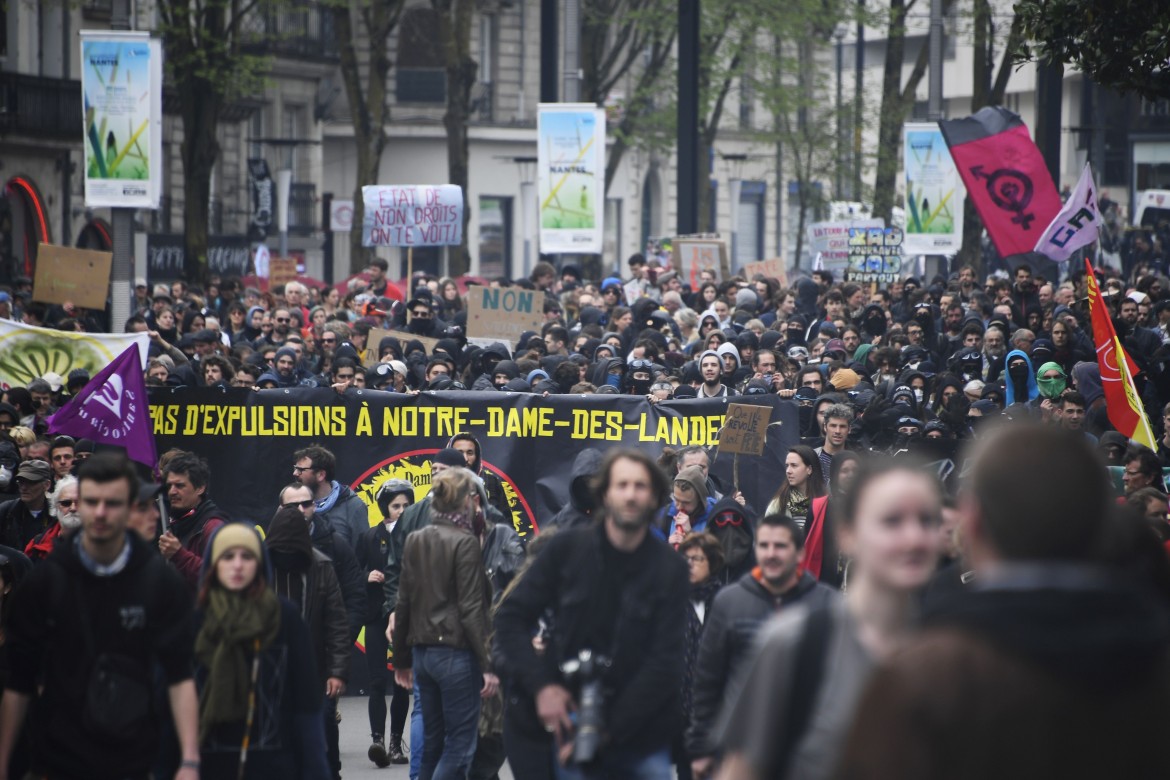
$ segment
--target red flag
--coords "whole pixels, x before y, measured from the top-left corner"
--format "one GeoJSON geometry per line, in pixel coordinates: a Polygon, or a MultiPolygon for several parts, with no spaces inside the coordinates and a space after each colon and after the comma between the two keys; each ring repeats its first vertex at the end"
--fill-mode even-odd
{"type": "Polygon", "coordinates": [[[985,107],[974,115],[963,119],[940,121],[939,125],[964,184],[998,251],[1003,256],[1032,252],[1039,238],[1061,209],[1061,200],[1040,152],[1029,136],[1028,129],[1018,115],[1001,107],[985,107]]]}
{"type": "Polygon", "coordinates": [[[1121,345],[1100,292],[1091,264],[1086,260],[1087,282],[1094,339],[1101,379],[1106,401],[1109,420],[1118,431],[1133,440],[1157,452],[1154,437],[1142,403],[1138,395],[1133,378],[1137,371],[1136,366],[1121,345]]]}

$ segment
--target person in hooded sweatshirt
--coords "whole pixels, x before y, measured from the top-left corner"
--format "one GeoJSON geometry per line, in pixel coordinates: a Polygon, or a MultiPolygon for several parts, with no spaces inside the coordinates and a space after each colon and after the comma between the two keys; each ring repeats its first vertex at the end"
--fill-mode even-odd
{"type": "Polygon", "coordinates": [[[1036,379],[1036,375],[1030,359],[1027,354],[1020,350],[1013,350],[1006,355],[1005,407],[1009,407],[1015,404],[1026,404],[1040,396],[1040,391],[1036,379]]]}
{"type": "Polygon", "coordinates": [[[592,523],[595,517],[596,506],[593,497],[592,482],[603,460],[600,450],[587,448],[580,451],[574,459],[571,474],[568,500],[559,512],[542,525],[542,529],[551,528],[568,529],[592,523]]]}
{"type": "Polygon", "coordinates": [[[308,525],[297,507],[281,507],[270,521],[265,541],[272,567],[272,576],[268,583],[274,592],[298,609],[308,628],[316,666],[318,687],[325,696],[324,721],[328,759],[335,777],[340,776],[339,732],[336,717],[337,698],[344,692],[348,677],[350,648],[346,611],[340,587],[330,558],[313,547],[308,525]]]}
{"type": "Polygon", "coordinates": [[[493,523],[512,520],[512,512],[500,477],[484,468],[480,442],[472,433],[463,432],[453,435],[446,446],[459,450],[466,458],[466,467],[479,477],[483,482],[489,505],[499,513],[499,518],[489,518],[493,523]]]}
{"type": "MultiPolygon", "coordinates": [[[[1170,640],[1164,588],[1154,586],[1155,578],[1166,581],[1165,554],[1149,555],[1146,567],[1118,561],[1109,551],[1123,542],[1109,482],[1085,437],[1050,426],[1023,424],[1004,427],[980,443],[967,476],[969,489],[958,507],[960,532],[976,584],[925,616],[923,632],[874,671],[861,698],[835,777],[849,780],[875,778],[973,780],[977,778],[1170,778],[1170,756],[1163,738],[1170,726],[1170,640]]],[[[1158,547],[1151,534],[1129,540],[1135,553],[1158,547]]]]}
{"type": "Polygon", "coordinates": [[[707,474],[697,465],[683,467],[674,477],[671,502],[661,520],[651,526],[652,532],[677,548],[689,533],[702,533],[706,528],[711,509],[717,501],[707,493],[707,474]]]}

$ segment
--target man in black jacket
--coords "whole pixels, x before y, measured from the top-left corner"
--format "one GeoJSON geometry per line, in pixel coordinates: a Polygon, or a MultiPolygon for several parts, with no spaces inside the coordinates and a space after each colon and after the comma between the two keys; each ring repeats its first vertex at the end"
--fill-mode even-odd
{"type": "Polygon", "coordinates": [[[590,524],[596,515],[596,505],[591,483],[602,461],[602,456],[599,450],[591,448],[582,449],[576,456],[572,468],[568,499],[559,512],[542,525],[542,527],[557,528],[564,530],[590,524]]]}
{"type": "Polygon", "coordinates": [[[297,482],[284,487],[280,495],[281,508],[295,507],[300,510],[308,525],[313,546],[330,559],[341,591],[346,613],[350,641],[355,641],[364,624],[366,606],[365,593],[365,580],[352,547],[335,532],[329,523],[315,521],[313,499],[310,490],[297,482]]]}
{"type": "Polygon", "coordinates": [[[194,642],[191,597],[178,574],[133,533],[127,533],[129,506],[139,487],[132,467],[124,458],[104,453],[91,458],[79,472],[81,530],[29,573],[12,596],[5,646],[11,669],[0,706],[0,779],[20,775],[24,769],[10,765],[14,744],[34,700],[28,731],[31,743],[31,776],[63,778],[82,777],[106,780],[147,777],[158,752],[161,721],[152,710],[152,668],[164,680],[181,749],[181,764],[175,780],[195,780],[199,777],[198,702],[192,672],[194,642]],[[100,673],[108,684],[93,684],[100,673]]]}
{"type": "Polygon", "coordinates": [[[0,543],[23,551],[29,542],[52,525],[53,519],[48,512],[47,491],[51,485],[52,471],[48,463],[38,460],[30,460],[20,464],[13,481],[18,491],[18,498],[0,504],[0,543]]]}
{"type": "Polygon", "coordinates": [[[763,518],[756,530],[755,550],[758,566],[717,594],[705,622],[695,674],[692,722],[688,725],[687,744],[695,777],[705,778],[711,771],[715,750],[710,733],[715,724],[726,689],[741,673],[757,633],[765,621],[777,611],[799,602],[813,609],[827,603],[835,593],[798,567],[803,551],[804,533],[793,518],[777,514],[763,518]]]}
{"type": "MultiPolygon", "coordinates": [[[[540,729],[555,736],[565,777],[598,778],[663,775],[670,769],[669,746],[680,724],[679,654],[684,640],[687,576],[682,559],[649,532],[649,524],[669,499],[669,481],[653,461],[638,450],[613,449],[602,463],[594,502],[604,510],[604,521],[593,526],[562,531],[552,537],[510,594],[502,602],[497,611],[494,655],[498,669],[510,679],[510,704],[525,708],[535,734],[529,746],[538,751],[540,729]],[[605,738],[594,761],[580,764],[582,741],[576,740],[569,712],[577,708],[580,681],[566,678],[559,665],[582,658],[584,650],[609,659],[609,666],[599,673],[603,690],[602,714],[605,738]],[[532,645],[532,629],[546,613],[554,627],[543,654],[538,655],[532,645]]],[[[525,761],[524,749],[509,745],[509,759],[514,767],[525,761]]]]}

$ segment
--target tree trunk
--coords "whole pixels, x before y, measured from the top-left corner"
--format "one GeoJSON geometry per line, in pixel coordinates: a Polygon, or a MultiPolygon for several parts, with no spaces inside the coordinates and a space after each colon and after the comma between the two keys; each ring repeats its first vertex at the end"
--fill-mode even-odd
{"type": "Polygon", "coordinates": [[[469,200],[469,147],[468,124],[470,112],[471,93],[479,65],[470,57],[470,33],[475,0],[434,0],[434,7],[440,12],[440,32],[444,46],[447,78],[447,109],[443,119],[447,134],[448,182],[461,187],[465,198],[461,244],[450,251],[449,275],[456,276],[468,273],[470,266],[469,241],[469,227],[471,207],[469,200]]]}
{"type": "Polygon", "coordinates": [[[352,227],[349,234],[350,252],[350,274],[357,273],[365,269],[374,256],[373,250],[363,246],[361,227],[364,217],[363,186],[377,183],[382,155],[386,144],[384,125],[389,116],[386,101],[386,85],[390,64],[385,42],[396,24],[402,9],[402,0],[374,0],[367,10],[366,20],[370,44],[368,72],[364,86],[355,49],[352,18],[348,2],[334,6],[334,27],[340,55],[340,68],[351,113],[357,157],[355,187],[352,195],[354,206],[352,227]]]}
{"type": "Polygon", "coordinates": [[[188,82],[181,111],[184,134],[181,150],[184,167],[184,222],[185,276],[188,282],[206,286],[209,277],[207,260],[211,177],[220,150],[216,133],[217,125],[222,105],[222,98],[212,86],[205,83],[188,82]]]}
{"type": "Polygon", "coordinates": [[[889,12],[889,26],[883,78],[882,104],[879,121],[878,157],[873,202],[873,216],[884,220],[890,225],[896,193],[895,181],[899,164],[900,135],[907,105],[903,98],[901,75],[904,62],[905,36],[905,0],[891,0],[889,12]]]}

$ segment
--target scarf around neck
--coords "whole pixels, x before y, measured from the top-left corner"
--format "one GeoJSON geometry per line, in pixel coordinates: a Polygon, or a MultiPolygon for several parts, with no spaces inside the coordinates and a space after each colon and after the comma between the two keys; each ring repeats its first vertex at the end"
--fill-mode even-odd
{"type": "Polygon", "coordinates": [[[205,610],[203,624],[195,643],[195,657],[208,671],[207,681],[200,700],[200,741],[205,741],[213,727],[224,723],[241,722],[246,719],[251,676],[250,657],[258,641],[261,650],[273,642],[280,629],[280,603],[276,594],[266,587],[254,599],[213,585],[205,610]]]}

